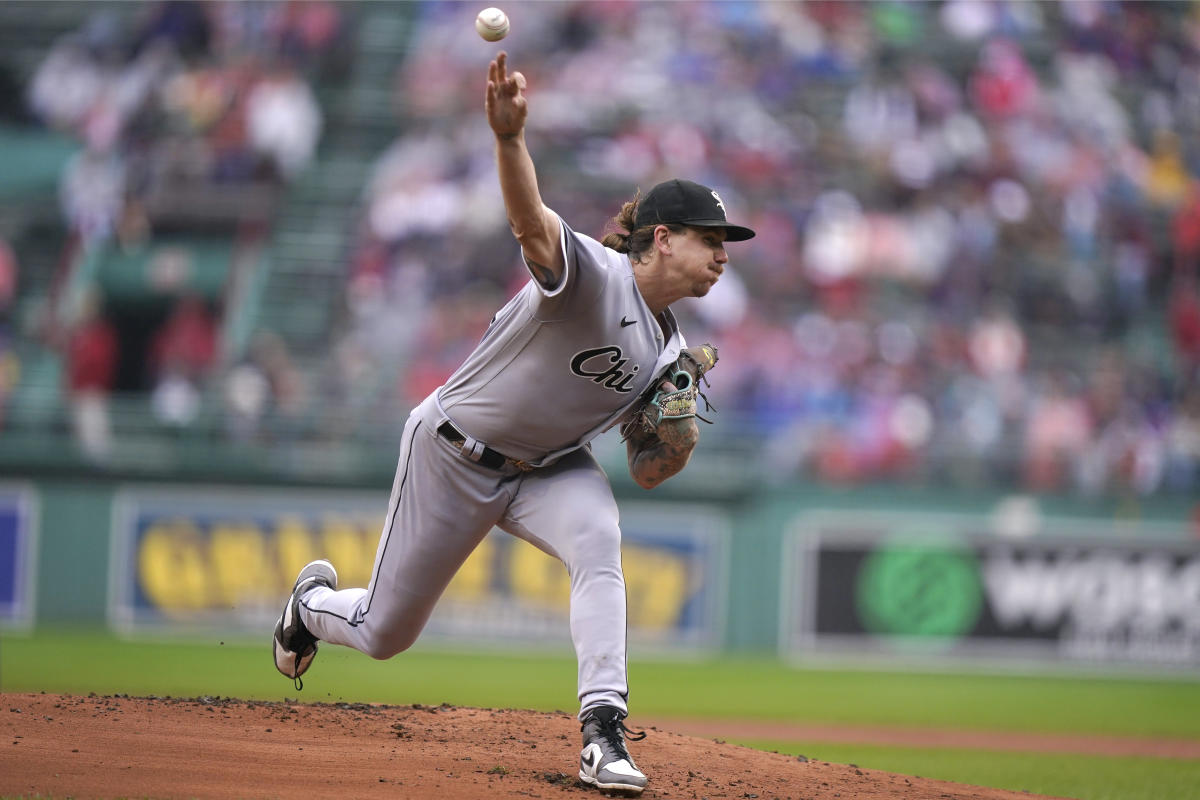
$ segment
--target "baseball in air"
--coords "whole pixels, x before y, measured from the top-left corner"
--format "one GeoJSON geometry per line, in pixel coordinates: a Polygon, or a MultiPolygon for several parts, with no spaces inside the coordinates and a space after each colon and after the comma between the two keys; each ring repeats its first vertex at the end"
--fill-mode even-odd
{"type": "Polygon", "coordinates": [[[490,7],[480,12],[477,17],[475,23],[476,30],[483,39],[492,42],[501,40],[508,34],[510,27],[508,18],[504,12],[498,8],[490,7]]]}

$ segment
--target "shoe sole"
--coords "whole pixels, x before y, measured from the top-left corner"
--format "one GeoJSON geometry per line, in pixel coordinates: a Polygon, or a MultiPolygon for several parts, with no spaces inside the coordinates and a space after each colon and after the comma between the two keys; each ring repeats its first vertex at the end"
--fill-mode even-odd
{"type": "Polygon", "coordinates": [[[319,559],[308,563],[301,571],[293,588],[293,592],[306,580],[310,580],[315,577],[319,577],[316,575],[311,575],[305,578],[303,573],[310,567],[317,565],[322,565],[327,568],[330,573],[332,573],[331,588],[336,589],[338,581],[337,572],[332,563],[324,559],[319,559]]]}
{"type": "Polygon", "coordinates": [[[589,785],[596,788],[607,791],[614,791],[621,792],[632,795],[637,795],[642,793],[645,787],[627,784],[615,783],[601,783],[597,778],[587,775],[584,771],[580,770],[579,775],[580,780],[589,785]]]}

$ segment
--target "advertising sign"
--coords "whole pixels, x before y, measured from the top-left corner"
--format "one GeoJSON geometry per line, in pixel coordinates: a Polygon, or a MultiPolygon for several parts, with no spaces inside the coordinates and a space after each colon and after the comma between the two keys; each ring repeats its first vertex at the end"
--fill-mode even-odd
{"type": "Polygon", "coordinates": [[[0,484],[0,627],[12,629],[28,628],[33,623],[36,568],[37,501],[33,488],[12,484],[0,484]]]}
{"type": "MultiPolygon", "coordinates": [[[[386,509],[387,495],[340,492],[185,490],[126,489],[119,492],[116,503],[109,617],[114,627],[125,632],[209,628],[260,633],[271,628],[300,568],[314,558],[327,558],[335,564],[343,587],[367,586],[386,509]]],[[[718,510],[635,502],[622,506],[623,558],[631,639],[671,648],[704,649],[720,646],[728,522],[718,510]]],[[[491,639],[501,643],[542,641],[569,644],[568,613],[569,577],[562,563],[518,539],[494,529],[468,559],[445,592],[422,638],[476,642],[491,639]]]]}
{"type": "Polygon", "coordinates": [[[1015,541],[978,532],[987,528],[973,518],[880,516],[828,515],[801,525],[795,534],[786,578],[783,646],[790,655],[829,652],[944,654],[1081,662],[1200,666],[1200,543],[1117,537],[1113,532],[1093,528],[1091,536],[1066,535],[1050,526],[1043,536],[1015,541]]]}

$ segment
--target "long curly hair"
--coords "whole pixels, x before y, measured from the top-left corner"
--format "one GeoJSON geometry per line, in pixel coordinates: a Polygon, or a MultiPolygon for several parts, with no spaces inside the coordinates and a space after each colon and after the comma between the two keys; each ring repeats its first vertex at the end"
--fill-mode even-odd
{"type": "MultiPolygon", "coordinates": [[[[607,231],[600,243],[618,252],[629,254],[632,261],[641,262],[653,243],[655,229],[658,225],[648,225],[637,228],[635,223],[638,206],[641,198],[641,193],[639,189],[633,199],[624,203],[618,214],[611,219],[607,227],[607,231]]],[[[684,230],[686,226],[675,223],[660,223],[666,225],[671,231],[678,232],[684,230]]]]}

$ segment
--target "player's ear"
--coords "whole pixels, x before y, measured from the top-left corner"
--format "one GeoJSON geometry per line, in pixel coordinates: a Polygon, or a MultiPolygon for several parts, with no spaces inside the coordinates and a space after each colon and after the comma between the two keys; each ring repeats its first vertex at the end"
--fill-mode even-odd
{"type": "Polygon", "coordinates": [[[654,231],[654,242],[658,251],[664,255],[669,255],[671,252],[671,230],[665,225],[658,225],[654,231]]]}

